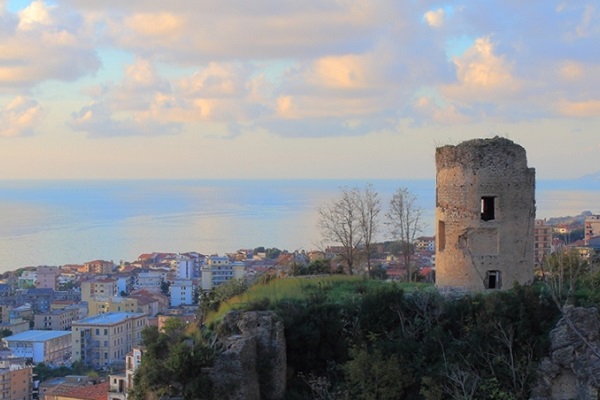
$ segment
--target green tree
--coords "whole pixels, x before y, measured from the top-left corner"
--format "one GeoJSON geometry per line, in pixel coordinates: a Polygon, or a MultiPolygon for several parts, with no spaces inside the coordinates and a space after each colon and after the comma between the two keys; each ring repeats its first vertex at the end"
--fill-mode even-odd
{"type": "Polygon", "coordinates": [[[177,319],[167,320],[167,325],[162,333],[155,327],[147,327],[142,332],[143,343],[146,349],[134,378],[134,386],[130,393],[131,398],[141,400],[154,396],[158,398],[163,396],[174,397],[182,397],[186,399],[212,399],[212,387],[210,379],[203,371],[212,364],[213,356],[212,350],[201,341],[197,342],[183,332],[185,326],[177,319]]]}
{"type": "Polygon", "coordinates": [[[351,349],[351,355],[352,359],[345,364],[344,368],[348,390],[350,398],[360,400],[390,400],[404,398],[406,389],[412,382],[412,378],[409,372],[402,369],[402,362],[396,355],[384,354],[378,349],[369,352],[365,347],[360,349],[351,349]]]}

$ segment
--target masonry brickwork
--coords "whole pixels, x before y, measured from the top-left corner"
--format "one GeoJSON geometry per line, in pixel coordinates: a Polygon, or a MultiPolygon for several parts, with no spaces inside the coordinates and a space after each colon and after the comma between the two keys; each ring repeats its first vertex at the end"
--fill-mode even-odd
{"type": "Polygon", "coordinates": [[[534,256],[535,186],[535,170],[528,167],[524,148],[508,139],[497,137],[490,139],[476,139],[453,145],[436,148],[436,285],[440,288],[452,288],[476,291],[491,289],[510,289],[515,282],[526,283],[533,280],[534,256]]]}

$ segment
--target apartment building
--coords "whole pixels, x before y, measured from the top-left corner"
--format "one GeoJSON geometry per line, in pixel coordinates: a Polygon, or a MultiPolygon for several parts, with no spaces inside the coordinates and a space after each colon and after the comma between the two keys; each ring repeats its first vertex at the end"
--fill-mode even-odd
{"type": "Polygon", "coordinates": [[[80,286],[81,288],[81,300],[88,302],[92,300],[104,300],[110,297],[117,295],[117,280],[113,278],[94,278],[83,281],[80,286]]]}
{"type": "Polygon", "coordinates": [[[414,244],[415,244],[416,251],[417,250],[434,252],[435,250],[435,238],[431,236],[421,236],[416,239],[414,244]]]}
{"type": "Polygon", "coordinates": [[[66,331],[71,329],[72,322],[79,319],[79,308],[75,307],[71,307],[71,308],[55,309],[45,313],[39,313],[34,315],[34,329],[39,330],[47,330],[66,331]]]}
{"type": "Polygon", "coordinates": [[[88,262],[84,263],[84,270],[89,273],[96,274],[108,274],[112,273],[115,266],[113,262],[106,261],[102,260],[95,260],[88,262]]]}
{"type": "Polygon", "coordinates": [[[72,350],[71,345],[71,331],[55,331],[29,330],[18,334],[6,337],[2,339],[3,344],[11,350],[16,356],[30,359],[35,363],[41,362],[52,365],[60,365],[69,362],[72,350]]]}
{"type": "Polygon", "coordinates": [[[224,256],[211,256],[206,259],[206,264],[202,267],[201,272],[202,277],[201,279],[202,283],[201,284],[202,290],[209,290],[231,279],[238,278],[243,278],[245,275],[245,263],[238,261],[230,262],[228,258],[224,256]]]}
{"type": "Polygon", "coordinates": [[[160,292],[162,283],[166,280],[167,275],[168,271],[158,270],[149,270],[151,271],[140,272],[135,275],[134,290],[145,290],[153,292],[160,292]]]}
{"type": "Polygon", "coordinates": [[[600,215],[590,215],[586,216],[584,224],[584,242],[587,247],[590,243],[590,240],[595,237],[600,236],[600,215]]]}
{"type": "Polygon", "coordinates": [[[113,312],[90,317],[73,323],[72,334],[73,361],[81,360],[86,364],[95,368],[124,363],[126,354],[135,346],[141,343],[141,332],[148,324],[147,315],[142,313],[113,312]]]}
{"type": "Polygon", "coordinates": [[[36,270],[36,288],[48,288],[53,290],[57,290],[57,284],[58,276],[60,272],[58,266],[38,266],[36,270]]]}
{"type": "Polygon", "coordinates": [[[88,301],[88,316],[94,316],[111,312],[126,312],[133,313],[138,311],[138,303],[136,299],[129,298],[127,297],[116,296],[108,298],[88,301]]]}
{"type": "Polygon", "coordinates": [[[189,305],[193,304],[194,296],[195,286],[192,279],[175,279],[170,287],[170,303],[171,307],[177,307],[181,305],[189,305]]]}
{"type": "Polygon", "coordinates": [[[535,220],[534,227],[534,258],[535,266],[538,267],[542,265],[545,259],[552,251],[552,238],[553,228],[545,223],[547,222],[543,219],[535,220]]]}
{"type": "Polygon", "coordinates": [[[27,364],[25,358],[6,358],[0,360],[0,400],[29,400],[33,398],[33,366],[27,364]]]}
{"type": "Polygon", "coordinates": [[[161,293],[144,290],[133,291],[129,296],[114,296],[109,298],[97,300],[91,300],[87,302],[88,316],[93,316],[113,312],[144,313],[151,317],[164,312],[168,309],[169,303],[169,298],[161,293]]]}

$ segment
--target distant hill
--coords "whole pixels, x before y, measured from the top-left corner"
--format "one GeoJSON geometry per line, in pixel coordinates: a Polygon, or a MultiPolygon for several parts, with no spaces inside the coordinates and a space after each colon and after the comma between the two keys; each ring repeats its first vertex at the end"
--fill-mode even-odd
{"type": "Polygon", "coordinates": [[[600,180],[600,171],[597,171],[597,172],[585,175],[579,178],[579,179],[586,180],[600,180]]]}
{"type": "Polygon", "coordinates": [[[584,211],[580,214],[576,216],[568,216],[554,217],[550,218],[545,222],[549,225],[553,226],[563,224],[570,226],[572,229],[580,226],[582,229],[584,224],[585,218],[587,216],[594,215],[590,210],[584,211]]]}

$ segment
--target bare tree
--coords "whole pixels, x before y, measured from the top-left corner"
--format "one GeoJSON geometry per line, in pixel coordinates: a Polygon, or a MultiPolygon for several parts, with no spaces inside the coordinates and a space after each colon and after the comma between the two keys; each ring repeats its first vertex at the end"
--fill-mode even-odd
{"type": "Polygon", "coordinates": [[[386,215],[388,223],[392,229],[392,233],[399,241],[405,264],[408,274],[408,281],[412,281],[410,265],[412,257],[414,253],[414,241],[416,236],[423,228],[421,219],[423,211],[417,203],[417,197],[406,188],[399,188],[393,196],[390,202],[390,209],[386,215]]]}
{"type": "Polygon", "coordinates": [[[360,191],[356,188],[343,187],[339,198],[334,200],[329,204],[319,210],[319,227],[325,240],[329,242],[337,243],[341,245],[342,250],[338,255],[342,258],[346,265],[349,274],[353,275],[355,271],[355,263],[359,256],[359,247],[363,242],[363,236],[361,228],[361,216],[359,205],[360,191]]]}
{"type": "Polygon", "coordinates": [[[381,203],[377,192],[373,190],[372,184],[367,184],[362,192],[359,192],[359,201],[360,223],[366,256],[367,264],[367,276],[371,277],[371,247],[379,228],[379,215],[381,211],[381,203]]]}

